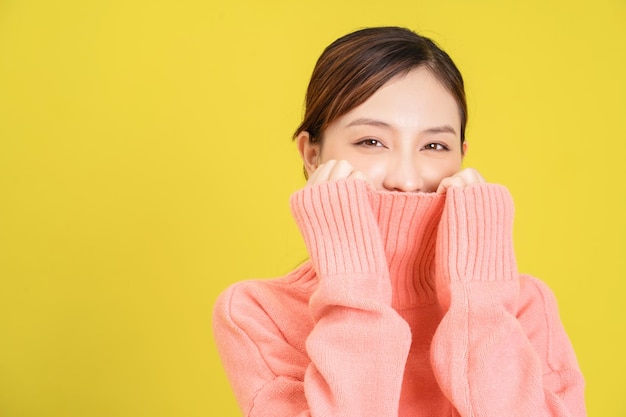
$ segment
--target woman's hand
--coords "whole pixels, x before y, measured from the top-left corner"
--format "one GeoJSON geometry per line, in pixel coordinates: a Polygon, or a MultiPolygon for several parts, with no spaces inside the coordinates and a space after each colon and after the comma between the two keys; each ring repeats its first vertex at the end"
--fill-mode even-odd
{"type": "Polygon", "coordinates": [[[347,160],[330,160],[318,166],[315,171],[311,174],[307,182],[307,186],[345,179],[359,179],[363,180],[373,189],[375,188],[372,180],[366,175],[360,171],[356,170],[347,160]]]}
{"type": "Polygon", "coordinates": [[[441,194],[446,193],[447,189],[451,187],[464,187],[468,186],[472,184],[478,184],[486,182],[484,178],[478,173],[478,171],[472,168],[466,168],[449,177],[443,179],[440,183],[437,189],[437,193],[441,194]]]}

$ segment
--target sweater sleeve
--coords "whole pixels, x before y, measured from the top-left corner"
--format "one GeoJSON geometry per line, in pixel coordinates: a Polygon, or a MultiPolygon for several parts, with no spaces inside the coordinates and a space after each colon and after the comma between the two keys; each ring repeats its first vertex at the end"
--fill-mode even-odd
{"type": "MultiPolygon", "coordinates": [[[[230,329],[219,333],[232,335],[236,342],[221,341],[222,345],[236,346],[243,364],[227,371],[242,410],[246,416],[317,416],[376,417],[397,415],[404,369],[411,342],[410,330],[407,323],[391,308],[391,291],[385,254],[379,229],[372,214],[366,183],[356,180],[344,180],[307,187],[295,193],[291,200],[292,212],[304,238],[318,281],[307,306],[314,326],[306,339],[306,358],[298,357],[280,334],[265,311],[251,313],[254,317],[223,320],[230,329]],[[276,373],[269,363],[281,362],[281,369],[297,369],[301,364],[304,369],[301,376],[296,372],[276,373]]],[[[223,358],[230,355],[227,346],[221,349],[223,358]]]]}
{"type": "Polygon", "coordinates": [[[570,343],[559,319],[555,301],[545,286],[534,285],[531,292],[525,286],[524,297],[520,297],[520,278],[517,270],[512,241],[513,204],[508,191],[503,187],[491,184],[481,184],[462,188],[454,187],[448,190],[437,239],[436,266],[437,275],[436,282],[439,301],[445,313],[432,341],[431,362],[440,387],[456,408],[460,416],[585,416],[584,383],[570,343]]]}

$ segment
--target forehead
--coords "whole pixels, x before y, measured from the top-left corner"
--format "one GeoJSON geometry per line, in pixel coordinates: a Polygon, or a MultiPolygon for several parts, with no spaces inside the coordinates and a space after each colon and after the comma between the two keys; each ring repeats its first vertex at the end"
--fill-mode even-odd
{"type": "Polygon", "coordinates": [[[453,95],[437,78],[430,70],[424,67],[419,67],[405,74],[400,75],[390,80],[369,97],[365,102],[351,110],[336,121],[338,125],[347,126],[357,118],[368,118],[382,121],[393,126],[400,126],[427,127],[431,125],[451,125],[460,130],[460,120],[459,107],[453,95]]]}

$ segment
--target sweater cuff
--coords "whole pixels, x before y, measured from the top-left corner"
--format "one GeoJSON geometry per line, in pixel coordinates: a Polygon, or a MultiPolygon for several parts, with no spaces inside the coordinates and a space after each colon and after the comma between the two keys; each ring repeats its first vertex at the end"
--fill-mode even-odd
{"type": "Polygon", "coordinates": [[[367,184],[361,180],[350,179],[323,183],[303,188],[291,196],[291,210],[296,222],[300,229],[315,269],[319,274],[328,275],[351,273],[379,274],[387,271],[385,254],[379,229],[375,221],[369,200],[367,184]]]}
{"type": "Polygon", "coordinates": [[[483,282],[518,280],[518,272],[513,247],[512,232],[514,208],[511,196],[505,187],[493,184],[475,184],[463,188],[453,187],[447,190],[446,202],[439,227],[437,246],[437,265],[441,278],[452,283],[476,281],[483,282]]]}

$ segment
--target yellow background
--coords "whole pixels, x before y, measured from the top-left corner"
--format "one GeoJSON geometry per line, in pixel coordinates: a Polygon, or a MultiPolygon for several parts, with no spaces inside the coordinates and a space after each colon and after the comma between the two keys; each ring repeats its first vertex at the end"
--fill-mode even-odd
{"type": "Polygon", "coordinates": [[[432,37],[454,57],[466,80],[470,111],[467,164],[478,168],[490,180],[508,185],[516,201],[515,241],[520,269],[544,279],[554,290],[586,379],[589,415],[625,417],[626,335],[626,202],[624,167],[626,155],[626,4],[623,0],[573,1],[369,1],[353,2],[239,1],[185,0],[37,1],[1,0],[0,5],[0,416],[234,416],[239,414],[215,351],[210,326],[212,305],[219,292],[236,280],[283,275],[307,256],[288,208],[289,195],[304,184],[297,154],[289,138],[300,120],[307,79],[322,48],[339,36],[366,25],[403,25],[432,37]]]}

